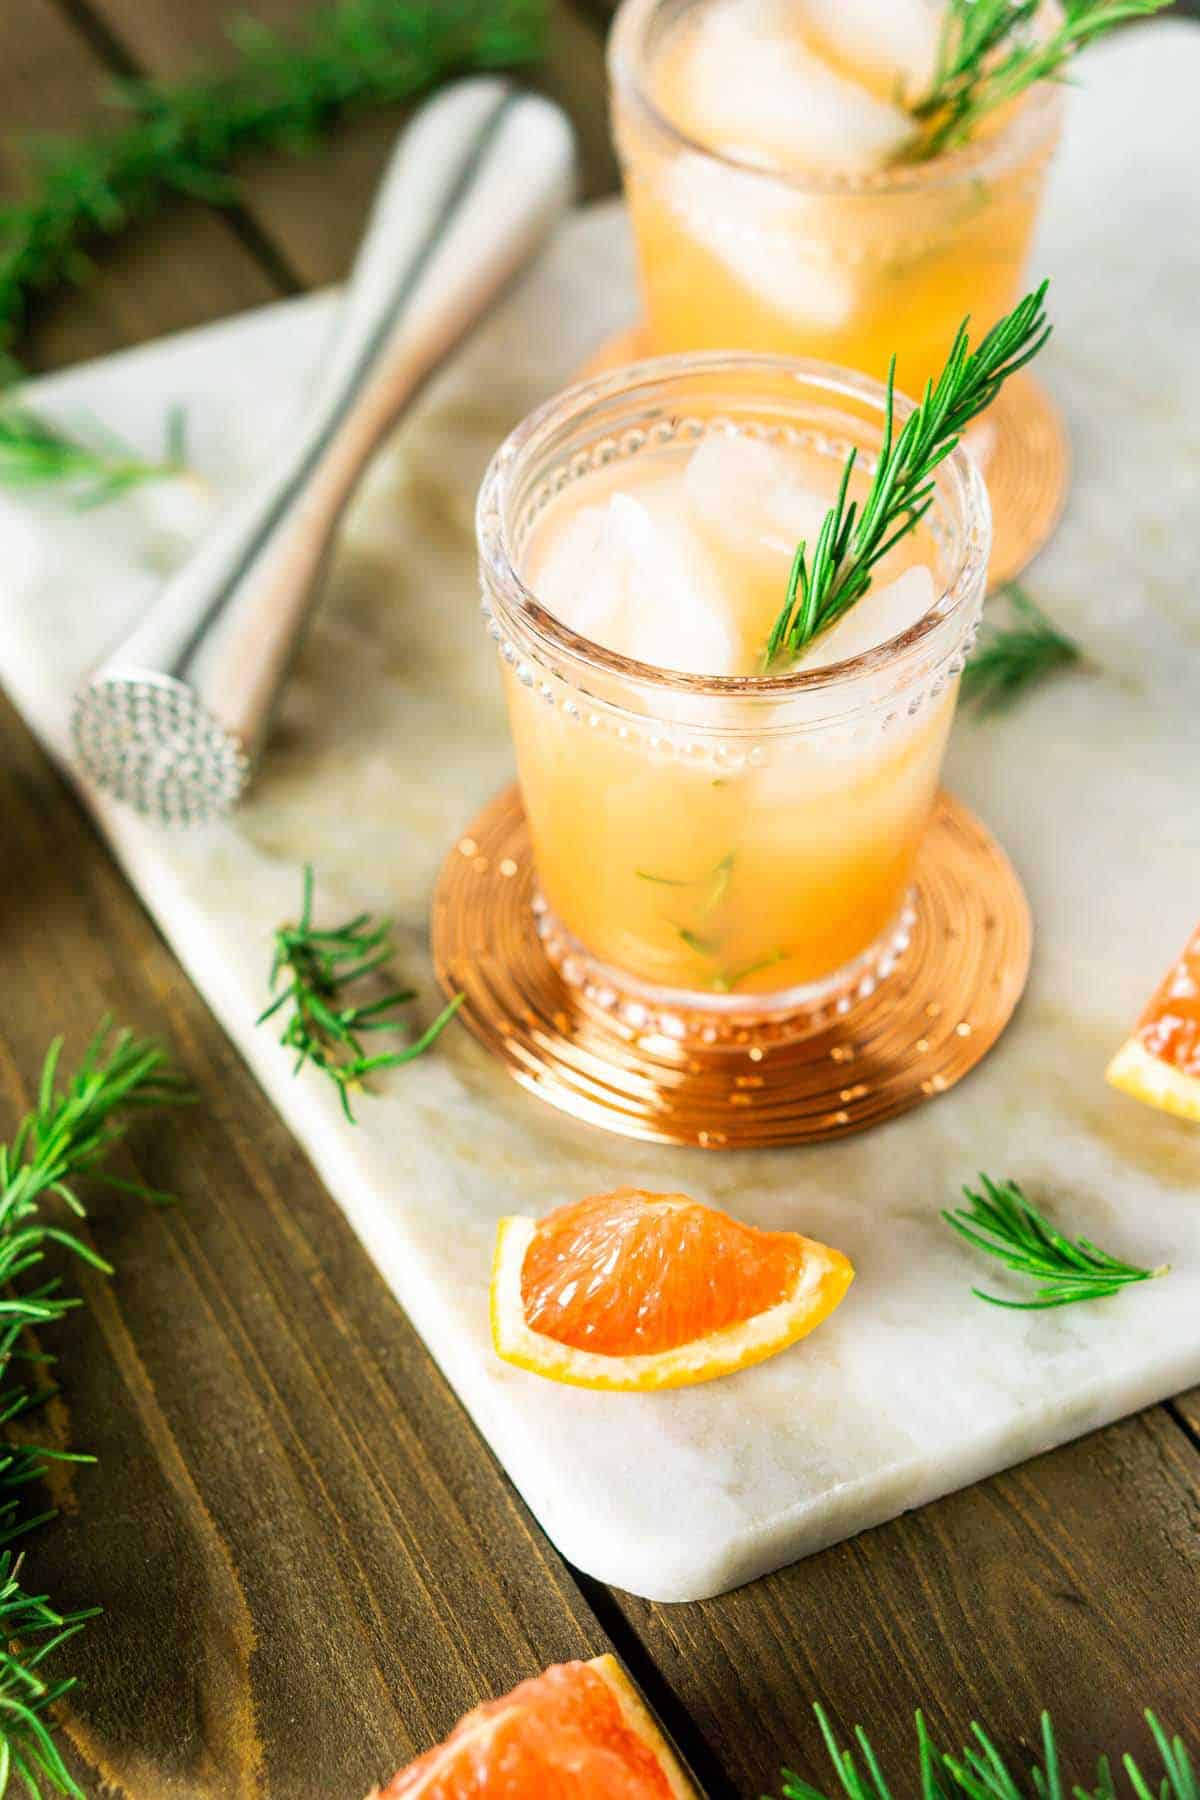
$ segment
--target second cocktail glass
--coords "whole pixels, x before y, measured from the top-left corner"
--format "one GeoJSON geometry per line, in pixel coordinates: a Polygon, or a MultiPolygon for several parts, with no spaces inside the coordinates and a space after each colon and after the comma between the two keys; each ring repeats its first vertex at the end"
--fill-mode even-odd
{"type": "MultiPolygon", "coordinates": [[[[937,370],[965,314],[983,331],[1016,300],[1061,119],[1062,93],[1053,82],[1038,83],[980,140],[930,160],[838,169],[836,153],[814,166],[791,165],[755,143],[752,107],[742,142],[728,148],[729,118],[710,136],[693,108],[682,125],[677,100],[680,42],[705,28],[719,8],[722,43],[710,51],[717,67],[710,84],[725,108],[735,79],[744,81],[761,0],[624,0],[614,25],[610,53],[612,115],[636,242],[649,348],[658,353],[731,348],[820,357],[883,378],[895,352],[898,388],[915,394],[937,370]]],[[[880,130],[871,96],[863,93],[869,128],[880,130]]]]}
{"type": "MultiPolygon", "coordinates": [[[[576,386],[529,417],[500,448],[481,489],[478,524],[485,613],[502,661],[521,788],[537,865],[544,941],[569,979],[609,988],[627,1006],[667,1007],[688,1031],[807,1012],[885,978],[908,944],[906,908],[915,859],[931,813],[960,673],[982,603],[991,534],[987,497],[975,465],[960,449],[941,466],[923,550],[932,578],[924,614],[894,636],[842,661],[783,674],[691,675],[619,654],[569,628],[539,593],[534,553],[599,496],[672,470],[709,440],[733,439],[800,457],[813,485],[831,495],[851,446],[868,472],[880,442],[885,393],[873,380],[821,365],[754,356],[664,358],[576,386]]],[[[746,584],[760,580],[756,546],[746,544],[746,584]]],[[[669,626],[672,595],[654,595],[669,626]]],[[[680,593],[678,630],[693,626],[680,593]]]]}

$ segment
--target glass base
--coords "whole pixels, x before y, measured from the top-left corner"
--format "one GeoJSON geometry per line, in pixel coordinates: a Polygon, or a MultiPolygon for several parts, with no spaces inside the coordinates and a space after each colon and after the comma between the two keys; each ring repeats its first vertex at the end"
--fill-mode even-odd
{"type": "MultiPolygon", "coordinates": [[[[434,967],[446,995],[462,995],[461,1022],[526,1093],[580,1123],[639,1140],[722,1150],[823,1142],[877,1125],[949,1090],[979,1062],[1007,1025],[1025,984],[1031,949],[1030,913],[1013,868],[991,834],[954,798],[941,793],[914,867],[915,921],[901,970],[863,999],[840,995],[827,1029],[798,1043],[777,1042],[773,1033],[791,1031],[790,1021],[738,1025],[718,1043],[710,996],[696,1009],[697,1037],[689,1042],[629,1023],[568,984],[548,958],[533,905],[536,886],[532,848],[517,789],[513,785],[491,799],[447,854],[432,902],[434,967]]],[[[650,1006],[628,989],[628,1004],[650,1006]]]]}
{"type": "Polygon", "coordinates": [[[772,1043],[795,1042],[822,1030],[874,995],[881,984],[894,974],[910,948],[917,918],[915,889],[908,890],[896,918],[862,954],[820,981],[764,993],[723,994],[653,985],[599,960],[560,923],[539,891],[535,891],[531,903],[537,933],[548,959],[564,982],[586,1001],[635,1031],[655,1033],[681,1044],[743,1049],[750,1038],[768,1037],[772,1043]]]}

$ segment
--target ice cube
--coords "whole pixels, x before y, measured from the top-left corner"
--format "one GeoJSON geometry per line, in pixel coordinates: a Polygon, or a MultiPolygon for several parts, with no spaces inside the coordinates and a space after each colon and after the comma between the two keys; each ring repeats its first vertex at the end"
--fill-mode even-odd
{"type": "Polygon", "coordinates": [[[857,303],[856,285],[845,262],[835,261],[839,245],[832,202],[821,195],[806,194],[711,159],[684,153],[666,162],[661,175],[661,196],[689,236],[708,250],[756,298],[760,306],[803,331],[837,330],[851,318],[857,303]]]}
{"type": "Polygon", "coordinates": [[[818,52],[851,71],[876,92],[888,98],[911,101],[929,90],[935,72],[941,28],[940,10],[928,0],[818,0],[803,0],[802,14],[806,35],[818,52]]]}
{"type": "Polygon", "coordinates": [[[572,629],[613,651],[662,668],[697,674],[732,674],[738,671],[739,641],[716,576],[699,543],[686,526],[681,483],[666,481],[642,486],[638,496],[615,492],[604,506],[585,507],[551,533],[542,562],[531,571],[533,586],[543,604],[572,629]]]}
{"type": "Polygon", "coordinates": [[[682,65],[669,100],[680,124],[706,145],[742,160],[783,168],[842,174],[871,170],[888,161],[913,133],[909,114],[832,66],[805,41],[794,6],[783,0],[713,0],[686,37],[682,65]]]}
{"type": "Polygon", "coordinates": [[[800,539],[813,543],[825,517],[829,502],[800,481],[790,457],[762,442],[735,432],[711,433],[691,456],[685,476],[688,505],[697,529],[714,537],[726,551],[758,560],[790,560],[800,539]]]}
{"type": "Polygon", "coordinates": [[[888,584],[870,589],[844,616],[839,623],[818,638],[797,666],[804,670],[824,667],[856,657],[893,639],[918,622],[934,604],[936,593],[932,572],[926,565],[915,565],[888,584]]]}

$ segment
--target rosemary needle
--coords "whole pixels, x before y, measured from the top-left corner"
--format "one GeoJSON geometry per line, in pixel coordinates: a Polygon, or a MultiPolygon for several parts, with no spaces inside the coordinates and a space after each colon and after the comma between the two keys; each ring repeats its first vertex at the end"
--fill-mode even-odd
{"type": "Polygon", "coordinates": [[[1028,1200],[1014,1181],[996,1182],[981,1174],[982,1193],[963,1188],[969,1207],[943,1212],[942,1217],[966,1241],[1015,1272],[1039,1281],[1036,1297],[1028,1301],[1008,1300],[973,1288],[974,1295],[991,1304],[1012,1310],[1039,1310],[1110,1296],[1127,1286],[1168,1274],[1168,1265],[1149,1269],[1126,1263],[1104,1252],[1086,1238],[1068,1239],[1028,1200]]]}
{"type": "Polygon", "coordinates": [[[1014,621],[1005,627],[986,621],[978,642],[962,674],[961,687],[963,699],[975,703],[981,712],[996,712],[1009,706],[1019,695],[1054,672],[1080,661],[1080,647],[1051,623],[1020,584],[1012,583],[1004,591],[1014,621]]]}
{"type": "Polygon", "coordinates": [[[269,984],[273,991],[282,975],[288,983],[258,1016],[258,1025],[290,1007],[279,1042],[296,1051],[295,1073],[311,1061],[337,1086],[345,1116],[354,1123],[349,1095],[372,1072],[410,1062],[429,1049],[464,1001],[465,995],[456,995],[416,1040],[403,1049],[369,1054],[363,1043],[364,1035],[396,1026],[395,1009],[416,998],[414,989],[395,989],[365,1004],[346,1000],[346,989],[383,968],[393,959],[389,921],[374,922],[365,911],[334,928],[318,929],[312,922],[314,876],[311,864],[304,867],[300,921],[277,929],[269,984]]]}
{"type": "Polygon", "coordinates": [[[873,566],[919,523],[934,501],[933,470],[954,450],[966,425],[990,404],[1007,380],[1039,353],[1051,333],[1043,306],[1049,283],[1044,282],[987,333],[973,351],[968,342],[968,320],[962,321],[937,382],[929,384],[897,435],[894,429],[894,358],[887,380],[883,437],[872,481],[862,505],[847,496],[858,453],[852,449],[845,463],[836,500],[826,514],[810,556],[807,541],[800,542],[793,560],[784,604],[769,635],[763,666],[796,658],[813,638],[837,622],[871,587],[873,566]]]}
{"type": "MultiPolygon", "coordinates": [[[[1109,1757],[1098,1758],[1094,1788],[1068,1784],[1063,1777],[1054,1727],[1048,1711],[1041,1714],[1042,1763],[1014,1773],[991,1737],[980,1724],[972,1724],[972,1740],[957,1757],[942,1753],[933,1743],[921,1712],[915,1715],[920,1800],[1014,1800],[1118,1800],[1109,1757]]],[[[1136,1800],[1200,1800],[1200,1789],[1188,1751],[1179,1736],[1169,1736],[1151,1710],[1143,1713],[1162,1762],[1163,1774],[1156,1788],[1129,1753],[1120,1760],[1136,1800]]],[[[841,1747],[822,1706],[813,1709],[845,1800],[892,1800],[893,1793],[863,1727],[855,1727],[855,1749],[841,1747]]],[[[826,1800],[825,1792],[792,1771],[783,1771],[783,1800],[826,1800]]]]}

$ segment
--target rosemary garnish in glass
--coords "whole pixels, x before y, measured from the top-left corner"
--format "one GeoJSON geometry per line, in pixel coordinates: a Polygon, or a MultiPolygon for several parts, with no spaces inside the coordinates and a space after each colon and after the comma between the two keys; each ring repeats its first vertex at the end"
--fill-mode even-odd
{"type": "Polygon", "coordinates": [[[962,321],[937,383],[927,383],[923,395],[897,435],[894,429],[894,358],[887,380],[883,438],[871,484],[862,505],[847,496],[857,458],[857,449],[852,449],[844,465],[836,501],[826,514],[810,557],[806,540],[799,544],[791,568],[785,602],[768,638],[763,668],[795,659],[814,638],[834,625],[871,587],[873,569],[894,545],[914,529],[934,501],[933,471],[955,449],[966,426],[993,401],[1003,384],[1037,355],[1052,332],[1043,307],[1049,282],[1044,282],[989,331],[973,351],[968,342],[968,320],[962,321]]]}
{"type": "Polygon", "coordinates": [[[985,713],[1003,710],[1028,689],[1055,671],[1079,662],[1082,654],[1078,645],[1051,623],[1024,588],[1014,582],[1003,591],[1014,622],[1004,627],[987,619],[961,677],[961,695],[985,713]]]}
{"type": "Polygon", "coordinates": [[[1024,1195],[1015,1181],[996,1183],[981,1173],[982,1193],[963,1188],[969,1207],[943,1212],[942,1218],[969,1243],[1014,1271],[1040,1282],[1035,1298],[1025,1301],[1009,1300],[973,1288],[975,1296],[996,1306],[1014,1310],[1039,1310],[1111,1296],[1125,1287],[1168,1274],[1169,1264],[1149,1269],[1126,1263],[1104,1252],[1086,1238],[1067,1239],[1024,1195]]]}
{"type": "Polygon", "coordinates": [[[1170,0],[1061,0],[1062,22],[1039,41],[1033,31],[1042,0],[948,0],[944,14],[937,66],[930,90],[909,110],[921,129],[900,156],[903,161],[925,161],[972,139],[982,120],[1041,80],[1062,79],[1066,66],[1081,49],[1122,22],[1149,16],[1170,4],[1170,0]]]}
{"type": "Polygon", "coordinates": [[[391,922],[374,922],[366,911],[333,928],[319,929],[312,922],[314,876],[312,865],[304,865],[301,914],[297,924],[280,926],[275,934],[275,951],[269,980],[272,991],[284,974],[288,983],[255,1021],[262,1024],[286,1007],[290,1007],[279,1042],[296,1051],[295,1073],[311,1061],[337,1086],[346,1118],[354,1122],[349,1096],[372,1072],[409,1063],[429,1048],[463,1003],[464,995],[455,996],[416,1041],[401,1050],[367,1054],[363,1035],[396,1027],[395,1009],[416,998],[415,989],[395,989],[367,1003],[346,1002],[346,989],[392,962],[391,922]]]}

